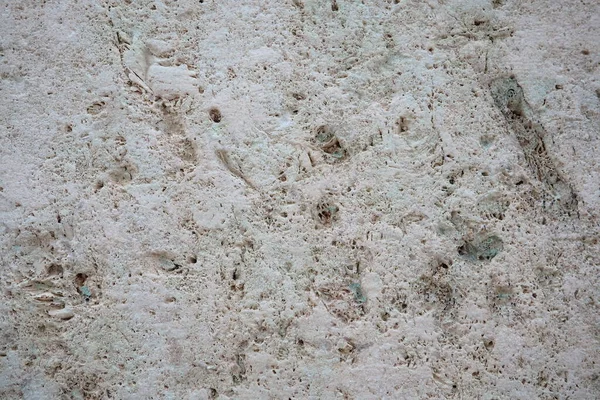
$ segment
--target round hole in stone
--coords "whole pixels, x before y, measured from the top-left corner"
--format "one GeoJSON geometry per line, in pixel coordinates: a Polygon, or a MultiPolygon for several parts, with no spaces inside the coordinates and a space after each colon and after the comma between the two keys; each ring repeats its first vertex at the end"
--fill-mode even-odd
{"type": "Polygon", "coordinates": [[[209,115],[212,121],[216,123],[217,123],[221,122],[222,118],[222,115],[219,109],[215,108],[211,108],[209,111],[209,115]]]}

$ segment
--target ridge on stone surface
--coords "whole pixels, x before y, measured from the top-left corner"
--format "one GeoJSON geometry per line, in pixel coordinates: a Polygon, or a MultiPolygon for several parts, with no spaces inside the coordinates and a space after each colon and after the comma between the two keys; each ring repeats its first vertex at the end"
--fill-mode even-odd
{"type": "Polygon", "coordinates": [[[316,0],[6,1],[0,8],[0,399],[592,399],[600,397],[599,317],[600,111],[600,3],[592,1],[440,0],[321,1],[316,0]]]}

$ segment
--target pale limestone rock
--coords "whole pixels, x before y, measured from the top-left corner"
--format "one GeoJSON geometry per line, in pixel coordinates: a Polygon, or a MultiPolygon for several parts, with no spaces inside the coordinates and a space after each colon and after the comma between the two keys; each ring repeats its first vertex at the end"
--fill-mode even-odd
{"type": "Polygon", "coordinates": [[[205,0],[30,2],[7,0],[0,5],[0,371],[1,399],[446,399],[599,399],[600,347],[598,342],[600,170],[600,3],[593,1],[448,0],[444,1],[205,0]]]}

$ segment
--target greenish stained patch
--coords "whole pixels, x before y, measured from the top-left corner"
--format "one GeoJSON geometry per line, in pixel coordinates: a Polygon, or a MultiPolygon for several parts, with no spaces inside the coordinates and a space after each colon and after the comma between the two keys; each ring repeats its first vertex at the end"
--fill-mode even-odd
{"type": "Polygon", "coordinates": [[[340,149],[330,154],[334,157],[338,159],[340,159],[344,157],[344,150],[340,149]]]}
{"type": "Polygon", "coordinates": [[[326,143],[330,141],[334,138],[334,136],[331,132],[324,130],[319,130],[316,136],[317,141],[321,143],[326,143]]]}
{"type": "Polygon", "coordinates": [[[483,257],[485,259],[490,260],[499,254],[499,253],[503,248],[503,244],[501,240],[496,236],[490,236],[483,241],[479,246],[479,258],[483,257]]]}
{"type": "Polygon", "coordinates": [[[86,286],[81,286],[79,289],[80,293],[85,297],[87,298],[91,297],[91,293],[90,289],[86,286]]]}
{"type": "Polygon", "coordinates": [[[471,260],[488,261],[497,256],[503,249],[503,241],[497,236],[491,235],[486,237],[476,239],[472,241],[468,241],[458,248],[459,254],[465,256],[471,260]]]}
{"type": "Polygon", "coordinates": [[[480,137],[480,145],[485,149],[487,149],[491,147],[494,141],[494,139],[492,136],[484,135],[480,137]]]}
{"type": "Polygon", "coordinates": [[[352,291],[354,295],[354,299],[357,303],[361,304],[366,303],[367,299],[363,293],[360,283],[353,283],[349,285],[350,290],[352,291]]]}

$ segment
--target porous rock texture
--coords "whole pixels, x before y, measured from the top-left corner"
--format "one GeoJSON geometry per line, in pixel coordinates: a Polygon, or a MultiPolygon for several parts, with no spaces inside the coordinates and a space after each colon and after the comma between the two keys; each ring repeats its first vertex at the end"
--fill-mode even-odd
{"type": "Polygon", "coordinates": [[[0,399],[592,399],[600,397],[599,341],[600,85],[600,3],[593,0],[143,0],[5,0],[0,3],[0,399]]]}

